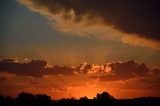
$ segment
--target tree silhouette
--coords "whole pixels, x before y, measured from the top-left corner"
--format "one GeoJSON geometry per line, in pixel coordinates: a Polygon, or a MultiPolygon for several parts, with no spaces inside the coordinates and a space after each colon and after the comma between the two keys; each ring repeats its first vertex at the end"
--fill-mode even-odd
{"type": "Polygon", "coordinates": [[[103,100],[107,100],[114,99],[113,95],[112,97],[108,92],[104,92],[101,94],[98,93],[96,97],[98,98],[96,99],[103,100]]]}
{"type": "Polygon", "coordinates": [[[37,95],[36,96],[36,104],[39,106],[51,106],[52,105],[52,101],[50,97],[45,94],[39,94],[37,95]]]}
{"type": "Polygon", "coordinates": [[[89,99],[85,96],[83,97],[81,97],[80,100],[84,101],[89,99]]]}
{"type": "Polygon", "coordinates": [[[19,94],[16,99],[16,103],[20,106],[24,106],[35,105],[35,101],[36,99],[34,95],[32,94],[27,93],[23,92],[19,94]]]}
{"type": "Polygon", "coordinates": [[[78,100],[73,98],[67,99],[63,98],[65,99],[56,100],[56,101],[51,100],[51,98],[45,94],[39,94],[35,95],[28,93],[22,92],[14,99],[10,97],[9,96],[5,97],[2,95],[0,95],[0,106],[160,106],[160,97],[147,97],[131,99],[116,99],[107,92],[104,92],[100,94],[98,93],[94,99],[88,99],[86,96],[82,97],[78,100]]]}

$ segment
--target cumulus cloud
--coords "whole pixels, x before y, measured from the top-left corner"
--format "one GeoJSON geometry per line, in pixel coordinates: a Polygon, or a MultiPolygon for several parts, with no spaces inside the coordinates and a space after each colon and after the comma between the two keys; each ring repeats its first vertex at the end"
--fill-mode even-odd
{"type": "Polygon", "coordinates": [[[101,92],[106,90],[112,93],[116,97],[124,98],[129,96],[122,94],[131,93],[135,93],[130,97],[136,97],[136,94],[140,94],[145,96],[149,95],[153,96],[158,95],[159,91],[160,71],[159,67],[153,69],[149,69],[144,63],[138,63],[132,60],[133,61],[116,62],[103,64],[103,65],[90,64],[85,62],[85,63],[75,66],[71,67],[63,66],[64,67],[58,66],[48,66],[46,61],[40,60],[32,60],[25,63],[21,63],[14,59],[5,59],[0,62],[0,85],[0,89],[1,89],[0,93],[6,95],[10,95],[14,96],[23,91],[35,93],[45,93],[51,96],[55,99],[56,98],[68,97],[73,96],[80,97],[85,95],[90,97],[95,96],[96,93],[101,92]]]}
{"type": "Polygon", "coordinates": [[[108,65],[109,63],[101,65],[95,64],[91,64],[84,62],[86,63],[81,64],[77,66],[75,67],[77,68],[75,68],[78,73],[82,73],[93,74],[103,74],[111,72],[111,67],[108,65]]]}
{"type": "MultiPolygon", "coordinates": [[[[4,59],[0,61],[0,72],[6,72],[12,74],[14,74],[22,76],[27,76],[40,77],[48,75],[58,75],[60,74],[65,75],[82,74],[87,74],[104,73],[110,71],[110,68],[105,65],[98,65],[85,63],[75,66],[72,67],[68,66],[60,66],[56,65],[52,66],[48,66],[48,63],[46,61],[42,60],[33,60],[23,63],[16,61],[18,60],[12,59],[4,59]]],[[[3,79],[2,77],[1,79],[3,79]]]]}
{"type": "Polygon", "coordinates": [[[115,0],[117,1],[109,0],[103,0],[99,1],[95,0],[43,0],[18,0],[21,4],[25,5],[34,11],[40,13],[44,15],[50,20],[51,20],[55,28],[56,28],[64,32],[65,32],[81,36],[96,36],[99,38],[111,38],[122,39],[123,42],[129,44],[142,46],[154,48],[155,49],[159,49],[160,47],[160,42],[159,44],[160,39],[159,35],[160,33],[159,29],[160,25],[160,16],[159,14],[160,8],[159,6],[160,2],[155,0],[149,1],[144,0],[138,1],[126,1],[128,0],[121,1],[115,0]],[[131,41],[132,37],[132,36],[136,38],[136,42],[131,41]],[[150,46],[149,47],[148,43],[152,42],[150,46]],[[140,41],[143,41],[143,46],[142,44],[140,41]],[[126,38],[126,35],[130,37],[126,38]]]}
{"type": "Polygon", "coordinates": [[[27,63],[20,63],[16,61],[13,59],[5,59],[1,61],[0,62],[0,71],[2,72],[6,72],[8,73],[20,75],[27,76],[40,77],[47,74],[73,74],[74,70],[75,69],[71,69],[73,68],[62,66],[64,67],[59,66],[47,67],[47,62],[43,60],[33,60],[27,63]]]}
{"type": "MultiPolygon", "coordinates": [[[[119,62],[112,63],[108,63],[101,65],[91,64],[85,63],[75,66],[71,67],[67,66],[58,66],[56,65],[48,67],[47,64],[47,62],[42,60],[31,60],[30,62],[26,63],[20,63],[16,61],[13,59],[5,59],[1,61],[0,62],[0,72],[5,72],[22,76],[27,76],[40,77],[48,75],[66,75],[81,74],[85,74],[93,76],[96,78],[98,77],[101,80],[109,81],[118,80],[124,80],[135,77],[144,76],[148,74],[149,70],[145,64],[144,63],[140,64],[139,64],[132,60],[133,61],[119,62]]],[[[5,78],[1,78],[2,81],[5,78]]]]}
{"type": "Polygon", "coordinates": [[[108,67],[110,67],[110,72],[107,74],[96,76],[92,76],[92,78],[97,78],[101,81],[114,81],[123,80],[127,80],[131,78],[140,77],[148,75],[149,69],[144,63],[140,64],[139,64],[132,60],[133,61],[119,62],[118,62],[107,64],[108,67]]]}

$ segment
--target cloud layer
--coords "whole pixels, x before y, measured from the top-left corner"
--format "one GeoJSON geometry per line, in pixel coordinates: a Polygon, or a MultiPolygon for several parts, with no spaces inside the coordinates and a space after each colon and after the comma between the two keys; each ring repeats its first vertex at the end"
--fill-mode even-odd
{"type": "Polygon", "coordinates": [[[42,60],[32,60],[26,63],[21,63],[14,59],[5,59],[0,61],[0,90],[1,88],[0,94],[9,95],[13,96],[18,94],[20,92],[24,91],[34,93],[45,93],[51,96],[55,99],[55,98],[70,97],[70,96],[81,97],[85,95],[91,98],[95,96],[98,92],[108,91],[114,95],[117,98],[135,97],[144,96],[159,96],[160,90],[159,92],[160,83],[159,85],[160,75],[160,70],[158,67],[154,69],[150,69],[143,63],[138,63],[132,60],[133,61],[116,62],[108,63],[101,65],[91,64],[85,63],[75,66],[70,67],[66,66],[48,66],[46,61],[42,60]]]}
{"type": "Polygon", "coordinates": [[[27,63],[19,63],[17,62],[13,59],[5,59],[1,61],[0,64],[0,71],[9,73],[14,74],[26,76],[41,77],[44,75],[49,74],[73,74],[74,71],[75,70],[69,67],[61,67],[56,65],[52,67],[47,67],[47,62],[43,60],[33,60],[27,63]]]}
{"type": "Polygon", "coordinates": [[[41,77],[45,75],[56,75],[60,74],[64,75],[83,74],[88,74],[92,76],[93,77],[96,75],[101,75],[96,77],[99,77],[101,81],[102,80],[110,81],[115,80],[125,80],[131,78],[148,75],[149,69],[144,63],[140,64],[139,64],[132,60],[133,61],[119,62],[111,63],[107,63],[103,65],[99,65],[84,63],[77,66],[68,67],[66,66],[56,66],[58,65],[48,67],[47,64],[47,62],[42,60],[33,60],[27,63],[20,63],[16,61],[13,59],[5,59],[0,62],[0,70],[1,72],[5,72],[13,74],[26,76],[41,77]]]}
{"type": "Polygon", "coordinates": [[[95,35],[100,38],[104,38],[104,35],[108,38],[115,36],[115,38],[122,39],[123,43],[128,43],[134,45],[145,46],[158,49],[160,48],[160,44],[158,43],[160,40],[159,33],[160,35],[159,27],[160,29],[160,16],[159,14],[160,8],[159,6],[160,2],[155,0],[149,1],[144,0],[138,1],[129,1],[125,0],[121,1],[115,0],[117,1],[109,0],[102,0],[100,1],[94,0],[43,0],[19,0],[20,2],[21,3],[27,6],[31,9],[36,12],[38,12],[44,15],[53,22],[55,28],[56,28],[62,31],[71,33],[72,34],[76,34],[80,36],[86,36],[95,35]],[[135,42],[131,41],[131,40],[134,36],[135,38],[135,42]],[[143,42],[142,45],[139,41],[139,40],[143,42]],[[150,43],[153,46],[149,46],[150,43]],[[126,39],[126,36],[130,36],[128,37],[126,39]]]}
{"type": "MultiPolygon", "coordinates": [[[[97,78],[98,78],[102,81],[112,81],[123,80],[127,80],[131,78],[140,77],[142,77],[148,75],[149,70],[144,63],[140,64],[138,64],[134,61],[129,61],[125,62],[117,62],[108,64],[108,67],[112,68],[111,69],[110,73],[109,74],[97,76],[97,78]]],[[[96,78],[96,76],[92,77],[95,78],[96,78]]]]}

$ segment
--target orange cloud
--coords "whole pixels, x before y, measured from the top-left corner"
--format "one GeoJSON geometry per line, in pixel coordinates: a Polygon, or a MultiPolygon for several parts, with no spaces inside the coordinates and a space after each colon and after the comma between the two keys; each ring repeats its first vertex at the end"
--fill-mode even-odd
{"type": "Polygon", "coordinates": [[[99,65],[91,64],[86,63],[75,66],[71,68],[66,66],[65,67],[55,66],[51,66],[47,68],[45,65],[42,65],[43,61],[32,61],[27,63],[21,68],[23,63],[16,62],[10,59],[0,61],[0,86],[0,90],[1,88],[0,94],[14,96],[23,91],[30,92],[35,94],[40,93],[45,93],[49,95],[54,99],[73,97],[78,98],[82,96],[86,96],[92,99],[96,94],[100,92],[107,91],[111,93],[114,97],[119,98],[127,98],[145,96],[155,96],[159,95],[159,88],[160,72],[159,68],[149,69],[144,63],[140,64],[133,61],[119,62],[107,63],[103,65],[99,65]],[[35,75],[40,72],[39,76],[35,75]],[[28,65],[33,67],[28,68],[28,65]],[[26,70],[27,68],[31,70],[28,71],[26,70]],[[18,68],[22,69],[23,70],[18,70],[18,68]],[[20,67],[15,67],[15,65],[20,67]],[[7,67],[8,68],[4,68],[4,66],[7,67]]]}
{"type": "Polygon", "coordinates": [[[134,35],[135,36],[126,36],[128,35],[125,36],[121,38],[122,40],[122,42],[133,45],[138,46],[144,47],[148,47],[154,49],[160,50],[160,43],[157,41],[152,40],[144,38],[142,38],[138,36],[134,35]]]}

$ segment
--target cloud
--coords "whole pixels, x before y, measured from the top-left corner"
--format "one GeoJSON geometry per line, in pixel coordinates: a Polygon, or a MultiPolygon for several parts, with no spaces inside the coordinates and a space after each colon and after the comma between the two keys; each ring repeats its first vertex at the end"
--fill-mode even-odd
{"type": "Polygon", "coordinates": [[[0,64],[0,70],[3,72],[7,72],[13,74],[21,75],[25,75],[28,76],[26,75],[35,76],[41,76],[42,72],[44,71],[44,67],[45,67],[47,63],[45,61],[33,60],[31,62],[27,63],[20,63],[16,62],[12,59],[5,59],[1,61],[0,64]]]}
{"type": "MultiPolygon", "coordinates": [[[[51,66],[47,66],[47,62],[43,60],[31,60],[30,62],[26,63],[20,63],[17,61],[13,59],[5,59],[1,61],[0,62],[0,72],[7,72],[7,73],[25,76],[41,77],[47,75],[65,75],[82,74],[86,74],[97,77],[101,80],[106,80],[110,81],[115,80],[124,80],[135,77],[143,76],[148,74],[149,70],[144,63],[140,64],[139,64],[132,60],[133,61],[119,62],[111,63],[107,63],[103,65],[90,64],[86,63],[81,64],[76,66],[71,67],[67,66],[56,66],[58,65],[51,66]],[[95,76],[98,75],[100,76],[95,76]]],[[[3,79],[2,77],[1,79],[3,79]]]]}
{"type": "Polygon", "coordinates": [[[4,77],[0,77],[0,81],[5,81],[7,79],[4,77]]]}
{"type": "Polygon", "coordinates": [[[56,65],[52,67],[47,67],[47,62],[43,60],[33,60],[27,63],[20,63],[16,61],[13,59],[5,59],[1,61],[0,62],[0,70],[1,72],[5,72],[13,74],[27,76],[40,77],[44,75],[51,74],[72,74],[74,73],[74,69],[71,69],[73,68],[62,66],[64,67],[56,66],[56,65]]]}
{"type": "Polygon", "coordinates": [[[149,74],[147,76],[139,77],[134,78],[127,81],[126,82],[128,86],[124,86],[123,89],[130,89],[134,90],[132,89],[141,90],[145,90],[143,89],[148,90],[152,90],[159,91],[160,87],[160,82],[159,84],[160,78],[160,68],[156,68],[152,70],[151,70],[149,74]],[[132,86],[135,85],[137,86],[132,86]]]}
{"type": "Polygon", "coordinates": [[[101,73],[99,74],[109,73],[111,71],[111,67],[109,66],[107,65],[109,64],[100,65],[94,64],[90,64],[85,62],[85,63],[79,65],[75,68],[78,73],[83,73],[92,74],[96,74],[101,73]]]}
{"type": "Polygon", "coordinates": [[[65,66],[48,66],[46,61],[42,60],[32,60],[25,63],[21,63],[14,59],[5,59],[0,61],[0,83],[6,85],[0,87],[2,89],[1,93],[11,94],[15,95],[21,91],[35,92],[34,93],[42,92],[50,94],[54,92],[54,94],[57,94],[56,99],[61,97],[57,95],[60,93],[65,94],[65,97],[68,97],[68,93],[77,92],[77,89],[78,90],[82,88],[88,92],[88,88],[93,88],[94,93],[97,92],[103,91],[107,89],[112,91],[112,87],[116,87],[118,89],[124,89],[131,90],[140,89],[139,87],[143,88],[147,90],[151,90],[155,88],[153,87],[160,88],[156,86],[159,86],[160,74],[159,68],[155,68],[152,70],[147,67],[144,63],[138,63],[134,61],[130,61],[107,63],[101,65],[85,63],[75,66],[71,67],[65,66]],[[141,87],[143,83],[146,86],[141,87]],[[109,86],[111,87],[106,87],[109,86]]]}
{"type": "Polygon", "coordinates": [[[131,78],[140,77],[142,77],[148,75],[149,70],[144,63],[140,64],[139,64],[132,60],[133,61],[119,62],[111,63],[106,66],[110,67],[110,72],[107,74],[96,76],[92,76],[92,78],[97,78],[101,81],[114,81],[123,80],[127,80],[131,78]]]}
{"type": "Polygon", "coordinates": [[[145,96],[151,95],[155,96],[159,95],[159,90],[160,84],[159,86],[160,76],[160,69],[159,67],[151,69],[147,68],[147,66],[143,63],[138,63],[132,60],[133,61],[116,62],[108,63],[101,65],[85,63],[75,66],[71,67],[63,66],[64,67],[58,66],[48,66],[46,61],[42,60],[32,60],[25,63],[21,63],[14,59],[5,59],[0,62],[0,85],[4,85],[0,87],[1,91],[0,92],[1,94],[14,96],[23,91],[28,92],[35,93],[33,94],[40,93],[45,93],[51,96],[55,99],[65,97],[67,98],[71,96],[80,97],[85,95],[91,98],[99,92],[108,91],[112,93],[116,97],[121,98],[145,96]]]}
{"type": "Polygon", "coordinates": [[[122,41],[127,44],[138,46],[145,47],[149,47],[150,48],[159,50],[160,48],[160,46],[159,41],[150,40],[145,38],[140,37],[136,35],[132,36],[127,36],[127,35],[123,37],[122,36],[122,41]]]}
{"type": "Polygon", "coordinates": [[[75,35],[82,36],[95,36],[102,39],[107,38],[122,39],[122,42],[134,45],[149,47],[153,48],[156,49],[160,49],[160,35],[159,37],[160,31],[159,32],[160,22],[160,16],[159,14],[160,8],[159,6],[160,2],[155,0],[149,1],[144,0],[138,1],[126,1],[128,0],[123,1],[103,0],[100,1],[94,0],[42,0],[18,0],[20,3],[28,7],[32,10],[46,16],[52,22],[53,26],[59,30],[75,35]],[[134,42],[130,40],[133,36],[137,41],[134,42]],[[148,42],[152,42],[150,46],[148,44],[148,42]],[[139,42],[142,41],[143,45],[139,42]],[[126,39],[126,35],[128,36],[126,39]]]}

